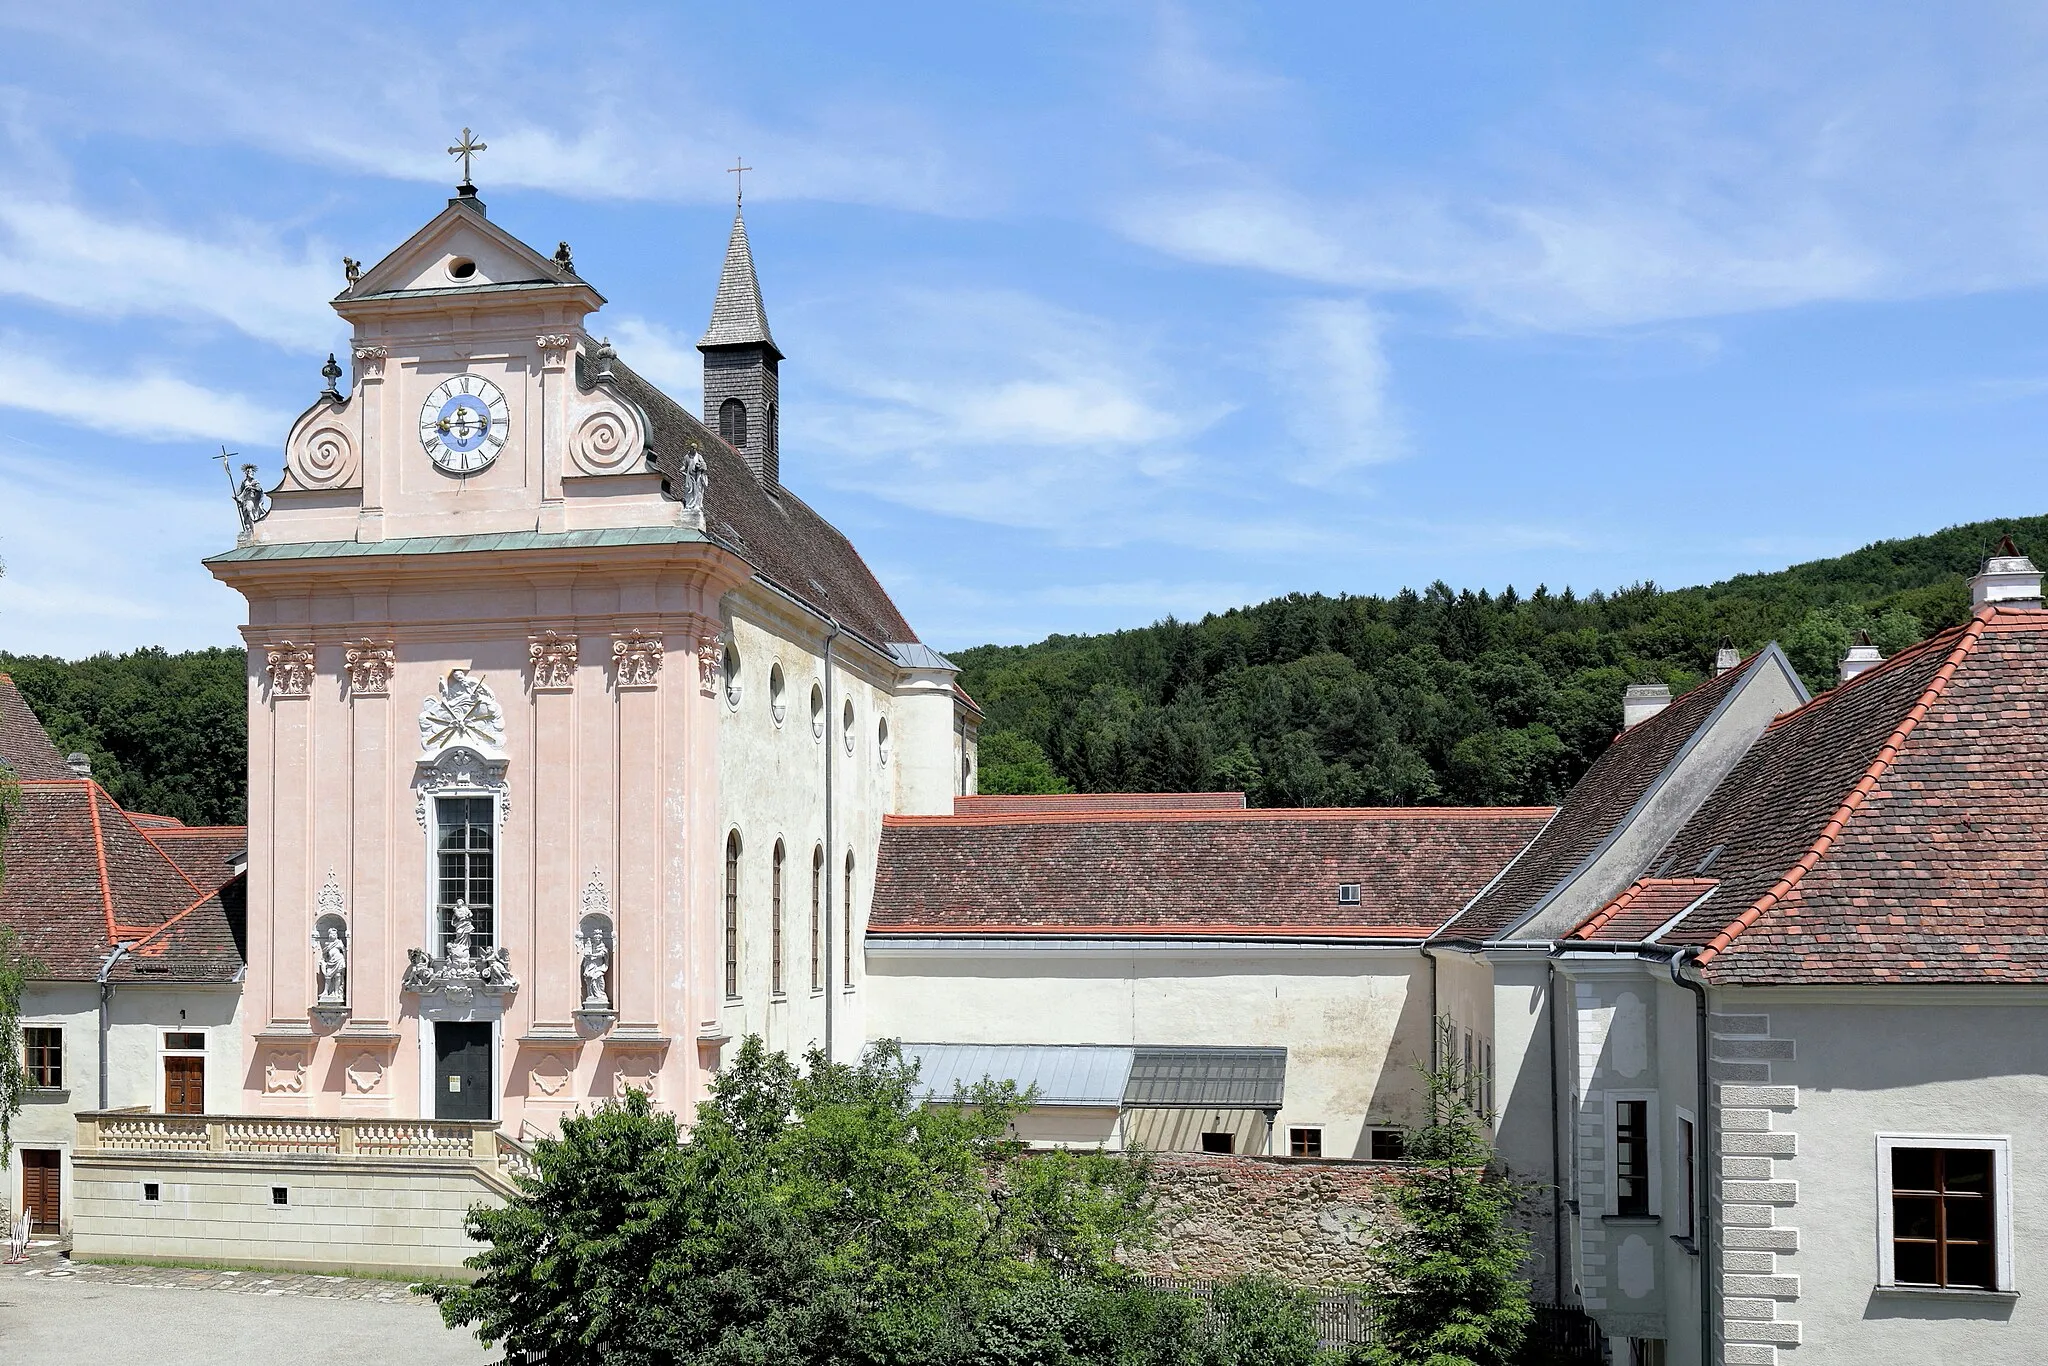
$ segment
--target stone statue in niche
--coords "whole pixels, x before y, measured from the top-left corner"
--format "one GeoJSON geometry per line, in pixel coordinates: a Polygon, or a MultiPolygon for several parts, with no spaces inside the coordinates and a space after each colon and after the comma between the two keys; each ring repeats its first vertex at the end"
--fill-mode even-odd
{"type": "Polygon", "coordinates": [[[324,1006],[345,1005],[347,997],[347,949],[342,926],[328,923],[314,931],[312,942],[315,952],[318,991],[317,1004],[324,1006]]]}
{"type": "Polygon", "coordinates": [[[487,756],[500,754],[504,739],[504,714],[489,686],[480,678],[472,677],[468,670],[459,667],[451,670],[435,694],[425,699],[419,719],[421,749],[430,756],[457,745],[471,746],[487,756]]]}
{"type": "Polygon", "coordinates": [[[608,983],[611,954],[610,937],[605,925],[595,917],[586,919],[585,926],[574,938],[574,946],[580,958],[583,987],[583,1009],[590,1011],[605,1011],[611,1008],[608,983]]]}

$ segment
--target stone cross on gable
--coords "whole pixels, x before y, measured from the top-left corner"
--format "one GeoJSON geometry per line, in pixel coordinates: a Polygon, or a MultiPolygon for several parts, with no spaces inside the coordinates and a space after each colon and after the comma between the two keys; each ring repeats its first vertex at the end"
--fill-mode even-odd
{"type": "Polygon", "coordinates": [[[462,131],[462,137],[458,144],[447,149],[450,155],[461,157],[463,165],[462,188],[473,190],[471,174],[471,164],[473,155],[487,149],[487,144],[475,139],[471,129],[465,127],[462,131]]]}

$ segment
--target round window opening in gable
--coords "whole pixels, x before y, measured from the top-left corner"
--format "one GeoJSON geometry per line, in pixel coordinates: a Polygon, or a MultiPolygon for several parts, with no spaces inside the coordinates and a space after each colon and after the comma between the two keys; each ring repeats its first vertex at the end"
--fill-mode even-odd
{"type": "Polygon", "coordinates": [[[852,700],[848,699],[843,705],[842,722],[844,745],[849,754],[854,753],[856,742],[855,738],[856,722],[855,710],[852,700]]]}
{"type": "Polygon", "coordinates": [[[478,267],[472,259],[458,257],[451,260],[447,267],[449,278],[459,281],[467,281],[475,277],[478,267]]]}
{"type": "Polygon", "coordinates": [[[888,721],[885,717],[879,719],[877,732],[878,758],[881,765],[886,766],[890,760],[890,734],[888,721]]]}
{"type": "Polygon", "coordinates": [[[785,696],[785,679],[780,663],[772,664],[769,679],[769,695],[771,714],[776,725],[780,726],[785,720],[787,713],[787,706],[785,696]]]}
{"type": "Polygon", "coordinates": [[[825,703],[822,685],[815,682],[811,690],[810,705],[811,723],[815,738],[822,741],[826,731],[825,703]]]}
{"type": "Polygon", "coordinates": [[[741,671],[741,657],[734,643],[729,641],[725,644],[722,662],[725,684],[725,694],[729,707],[738,708],[742,694],[741,671]]]}

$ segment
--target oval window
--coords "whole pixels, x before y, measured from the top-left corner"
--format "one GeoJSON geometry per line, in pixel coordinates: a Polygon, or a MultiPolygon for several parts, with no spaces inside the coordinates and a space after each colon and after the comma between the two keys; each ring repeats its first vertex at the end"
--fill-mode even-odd
{"type": "Polygon", "coordinates": [[[724,649],[722,665],[724,674],[726,699],[730,707],[736,708],[739,704],[742,693],[741,676],[741,657],[734,642],[728,641],[724,649]]]}
{"type": "Polygon", "coordinates": [[[844,705],[842,715],[842,724],[844,744],[848,753],[854,753],[856,720],[853,701],[849,698],[844,705]]]}
{"type": "Polygon", "coordinates": [[[822,740],[826,732],[825,702],[822,686],[815,682],[811,691],[810,708],[812,729],[816,738],[822,740]]]}
{"type": "Polygon", "coordinates": [[[477,266],[474,261],[466,258],[455,258],[448,263],[448,273],[451,278],[460,281],[465,281],[473,278],[477,272],[477,266]]]}
{"type": "Polygon", "coordinates": [[[881,765],[886,766],[890,759],[890,733],[888,721],[885,716],[878,721],[877,739],[878,747],[878,758],[881,765]]]}
{"type": "Polygon", "coordinates": [[[771,713],[776,724],[781,725],[786,718],[787,708],[785,697],[785,683],[784,674],[780,664],[772,664],[769,679],[769,693],[771,713]]]}

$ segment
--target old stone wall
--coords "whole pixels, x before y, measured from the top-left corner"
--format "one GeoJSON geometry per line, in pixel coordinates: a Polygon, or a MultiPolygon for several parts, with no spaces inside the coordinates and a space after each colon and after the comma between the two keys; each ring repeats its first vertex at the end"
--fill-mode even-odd
{"type": "Polygon", "coordinates": [[[1152,1154],[1151,1190],[1158,1209],[1161,1244],[1157,1249],[1128,1259],[1146,1273],[1206,1280],[1253,1274],[1274,1276],[1301,1285],[1355,1284],[1366,1277],[1365,1255],[1374,1230],[1397,1216],[1388,1197],[1404,1172],[1397,1164],[1183,1153],[1152,1154]]]}

